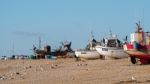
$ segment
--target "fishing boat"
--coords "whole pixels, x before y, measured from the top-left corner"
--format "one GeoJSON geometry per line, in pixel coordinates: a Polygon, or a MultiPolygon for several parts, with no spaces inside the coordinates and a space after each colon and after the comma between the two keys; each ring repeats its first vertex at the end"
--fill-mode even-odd
{"type": "Polygon", "coordinates": [[[72,42],[64,41],[66,42],[61,42],[61,46],[57,49],[52,52],[51,51],[51,55],[59,57],[65,57],[66,58],[67,57],[72,58],[76,55],[75,54],[71,47],[72,42]]]}
{"type": "Polygon", "coordinates": [[[116,35],[112,35],[112,33],[110,33],[110,36],[105,38],[103,38],[102,42],[101,40],[101,45],[96,46],[96,50],[98,51],[101,56],[103,56],[104,59],[109,59],[113,58],[117,59],[129,57],[127,56],[129,55],[125,53],[123,49],[123,45],[121,41],[118,39],[116,35]]]}
{"type": "Polygon", "coordinates": [[[99,44],[99,42],[97,42],[94,38],[93,34],[91,31],[91,36],[89,44],[87,45],[85,49],[79,49],[75,50],[75,54],[77,59],[80,59],[78,58],[83,59],[81,58],[88,59],[96,59],[100,58],[100,55],[96,50],[95,46],[99,44]]]}
{"type": "Polygon", "coordinates": [[[135,24],[137,25],[136,30],[135,32],[131,34],[131,38],[130,42],[127,42],[127,40],[124,46],[124,49],[127,54],[129,54],[130,57],[130,61],[134,64],[135,64],[139,61],[138,60],[142,63],[140,64],[146,64],[150,63],[150,32],[144,32],[141,26],[140,27],[140,22],[135,24]]]}

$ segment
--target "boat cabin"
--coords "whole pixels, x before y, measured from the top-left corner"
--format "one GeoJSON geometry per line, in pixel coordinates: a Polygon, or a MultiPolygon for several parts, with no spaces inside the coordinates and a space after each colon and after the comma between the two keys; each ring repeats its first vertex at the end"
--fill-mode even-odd
{"type": "Polygon", "coordinates": [[[122,47],[121,41],[116,37],[111,37],[103,39],[102,44],[106,47],[122,47]]]}

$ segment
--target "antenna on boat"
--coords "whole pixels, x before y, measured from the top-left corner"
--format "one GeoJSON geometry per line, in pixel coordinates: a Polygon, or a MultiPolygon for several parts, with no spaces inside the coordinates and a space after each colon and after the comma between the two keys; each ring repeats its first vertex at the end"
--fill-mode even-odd
{"type": "Polygon", "coordinates": [[[112,38],[112,32],[110,28],[109,33],[110,31],[110,35],[112,38]]]}
{"type": "Polygon", "coordinates": [[[145,26],[144,22],[144,18],[145,20],[144,15],[144,8],[143,11],[143,19],[142,17],[143,22],[142,20],[143,24],[142,23],[143,31],[145,26]]]}
{"type": "Polygon", "coordinates": [[[136,32],[141,32],[142,29],[140,25],[140,20],[138,24],[137,22],[136,24],[137,25],[136,32]]]}
{"type": "Polygon", "coordinates": [[[13,41],[12,50],[12,55],[14,55],[15,51],[14,52],[15,48],[14,42],[13,41]]]}
{"type": "Polygon", "coordinates": [[[39,49],[41,49],[41,37],[39,35],[39,49]]]}
{"type": "Polygon", "coordinates": [[[91,40],[94,39],[93,31],[91,31],[91,40]]]}
{"type": "Polygon", "coordinates": [[[94,39],[93,31],[91,31],[89,42],[89,45],[92,46],[93,46],[92,43],[93,38],[94,39]]]}

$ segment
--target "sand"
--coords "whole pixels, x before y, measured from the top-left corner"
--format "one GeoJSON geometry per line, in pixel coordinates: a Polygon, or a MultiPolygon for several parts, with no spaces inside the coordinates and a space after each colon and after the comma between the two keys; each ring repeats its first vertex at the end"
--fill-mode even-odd
{"type": "Polygon", "coordinates": [[[93,60],[75,61],[75,59],[73,58],[65,58],[67,59],[47,60],[44,59],[40,60],[0,60],[0,84],[150,84],[150,65],[134,65],[129,62],[127,58],[126,59],[110,60],[99,60],[101,59],[93,60]]]}

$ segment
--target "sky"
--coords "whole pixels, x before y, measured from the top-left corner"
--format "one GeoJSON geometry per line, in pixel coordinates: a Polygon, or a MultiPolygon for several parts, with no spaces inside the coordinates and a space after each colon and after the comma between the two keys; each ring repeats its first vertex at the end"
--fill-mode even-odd
{"type": "Polygon", "coordinates": [[[41,37],[42,47],[46,45],[51,45],[52,49],[56,49],[61,45],[60,42],[68,40],[72,42],[72,48],[75,49],[80,48],[84,48],[88,42],[90,36],[90,32],[92,32],[97,40],[101,40],[104,37],[108,35],[110,30],[111,30],[113,34],[117,34],[118,38],[123,39],[126,35],[130,36],[130,33],[134,32],[136,27],[135,23],[140,21],[145,31],[150,30],[150,22],[149,24],[150,16],[150,0],[0,0],[0,56],[4,55],[21,54],[29,55],[33,52],[29,49],[32,49],[33,45],[38,46],[38,40],[39,36],[41,37]]]}

